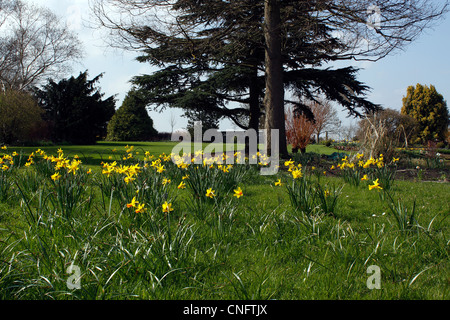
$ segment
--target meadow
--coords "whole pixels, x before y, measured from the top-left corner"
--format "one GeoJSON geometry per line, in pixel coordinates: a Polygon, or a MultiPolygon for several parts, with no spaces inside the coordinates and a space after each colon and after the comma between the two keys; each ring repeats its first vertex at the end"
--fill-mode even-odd
{"type": "Polygon", "coordinates": [[[338,160],[311,156],[317,154],[330,155],[337,150],[319,145],[309,146],[307,154],[280,161],[280,170],[275,176],[261,176],[259,169],[267,165],[265,156],[258,153],[258,165],[249,165],[238,151],[231,166],[224,157],[202,158],[202,153],[194,150],[188,159],[201,159],[198,164],[170,154],[175,143],[117,143],[101,142],[94,146],[5,147],[0,150],[0,299],[163,299],[167,300],[240,299],[244,300],[363,299],[449,299],[449,239],[450,183],[396,179],[396,169],[400,159],[373,158],[358,154],[343,153],[338,160]],[[374,265],[379,269],[379,280],[372,271],[374,265]]]}

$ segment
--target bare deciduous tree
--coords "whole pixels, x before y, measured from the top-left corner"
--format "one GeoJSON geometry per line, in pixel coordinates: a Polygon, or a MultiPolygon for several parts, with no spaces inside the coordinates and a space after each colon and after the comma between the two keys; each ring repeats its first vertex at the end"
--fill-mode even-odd
{"type": "Polygon", "coordinates": [[[177,121],[176,116],[175,114],[171,112],[170,116],[169,123],[171,127],[171,134],[173,134],[175,125],[176,125],[177,121]]]}
{"type": "Polygon", "coordinates": [[[4,11],[4,20],[0,28],[1,35],[0,40],[0,82],[4,88],[23,90],[37,84],[44,79],[51,77],[57,77],[68,72],[70,68],[70,63],[82,57],[81,44],[76,35],[70,31],[60,18],[48,9],[20,1],[16,1],[4,11]]]}
{"type": "Polygon", "coordinates": [[[319,142],[320,136],[322,132],[327,131],[333,131],[339,126],[340,122],[339,117],[338,119],[337,113],[330,102],[324,99],[318,99],[318,101],[314,101],[309,104],[311,110],[314,116],[314,132],[316,135],[316,140],[318,144],[319,142]]]}

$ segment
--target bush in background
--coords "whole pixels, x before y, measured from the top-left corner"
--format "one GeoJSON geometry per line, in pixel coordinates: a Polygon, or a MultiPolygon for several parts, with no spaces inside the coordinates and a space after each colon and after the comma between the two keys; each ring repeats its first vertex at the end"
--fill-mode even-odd
{"type": "Polygon", "coordinates": [[[107,140],[112,141],[144,141],[149,140],[155,137],[157,133],[153,126],[153,121],[148,114],[146,108],[146,104],[138,92],[132,89],[127,95],[124,100],[121,107],[116,112],[108,124],[107,131],[107,140]]]}
{"type": "Polygon", "coordinates": [[[0,93],[0,142],[4,144],[9,144],[26,142],[38,137],[39,129],[44,126],[41,116],[42,112],[35,100],[29,93],[13,90],[7,90],[0,93]]]}

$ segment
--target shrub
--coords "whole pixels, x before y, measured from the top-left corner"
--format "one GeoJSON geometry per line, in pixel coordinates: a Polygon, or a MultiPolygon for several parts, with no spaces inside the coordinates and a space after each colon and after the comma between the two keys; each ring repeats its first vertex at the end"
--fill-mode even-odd
{"type": "Polygon", "coordinates": [[[153,121],[149,116],[146,110],[146,104],[137,91],[132,90],[128,93],[123,102],[121,107],[115,113],[108,124],[107,131],[107,140],[114,141],[143,141],[148,140],[157,135],[157,131],[153,127],[153,121]]]}
{"type": "Polygon", "coordinates": [[[42,124],[41,114],[42,112],[31,95],[27,93],[13,90],[9,90],[0,93],[0,141],[6,144],[10,144],[20,142],[24,142],[31,139],[32,137],[42,124]]]}

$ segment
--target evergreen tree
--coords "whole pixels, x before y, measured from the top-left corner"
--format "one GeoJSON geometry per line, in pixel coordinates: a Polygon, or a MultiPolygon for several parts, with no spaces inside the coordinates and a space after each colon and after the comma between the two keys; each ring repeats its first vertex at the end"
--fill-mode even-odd
{"type": "MultiPolygon", "coordinates": [[[[181,21],[187,25],[198,25],[205,21],[212,22],[202,28],[200,33],[187,38],[166,37],[162,35],[155,37],[148,28],[136,29],[136,35],[142,39],[153,39],[155,45],[145,49],[138,60],[163,67],[151,75],[136,76],[132,81],[145,92],[149,104],[154,104],[156,108],[175,107],[198,112],[209,112],[230,118],[235,124],[244,129],[250,128],[259,130],[261,114],[267,113],[267,95],[270,88],[266,86],[267,74],[264,70],[267,66],[265,30],[263,26],[265,8],[263,1],[245,0],[222,8],[223,1],[178,1],[176,9],[183,11],[181,21]],[[248,108],[232,107],[232,103],[248,105],[248,108]],[[248,118],[247,123],[242,123],[242,118],[248,118]]],[[[321,94],[347,108],[354,115],[375,110],[379,107],[363,98],[369,88],[356,80],[357,68],[328,69],[320,68],[322,64],[333,60],[337,53],[345,47],[331,35],[333,30],[310,15],[311,10],[316,5],[307,3],[288,3],[282,7],[281,13],[286,29],[283,34],[286,40],[281,48],[283,66],[279,81],[281,85],[282,107],[286,104],[294,104],[297,110],[312,119],[314,115],[307,105],[301,103],[299,99],[292,101],[284,98],[284,89],[291,89],[296,95],[313,99],[321,94]],[[298,29],[300,25],[311,26],[298,29]]],[[[284,127],[278,124],[266,124],[266,127],[284,127]]],[[[284,122],[284,112],[280,112],[283,117],[279,120],[284,122]]]]}
{"type": "Polygon", "coordinates": [[[143,141],[148,140],[158,134],[157,133],[153,126],[153,121],[148,114],[145,102],[137,91],[131,90],[125,97],[121,107],[115,113],[108,124],[107,131],[107,140],[114,141],[143,141]]]}
{"type": "Polygon", "coordinates": [[[42,89],[34,88],[34,93],[38,100],[39,104],[45,112],[42,118],[49,124],[51,140],[55,142],[66,142],[76,144],[92,144],[105,137],[107,124],[115,111],[115,100],[113,96],[103,99],[104,95],[96,85],[102,75],[102,73],[91,80],[87,79],[87,71],[79,74],[78,78],[72,77],[56,82],[50,79],[42,89]]]}
{"type": "MultiPolygon", "coordinates": [[[[375,110],[379,107],[364,98],[368,88],[355,79],[356,69],[348,68],[333,70],[323,68],[324,63],[346,59],[365,58],[377,60],[414,39],[429,23],[444,14],[448,5],[432,5],[427,1],[393,0],[378,2],[375,7],[371,0],[325,1],[271,0],[191,0],[149,1],[95,0],[94,13],[102,26],[109,28],[119,39],[113,39],[112,45],[141,50],[144,54],[138,61],[148,62],[163,70],[155,77],[138,78],[136,84],[146,90],[150,90],[149,101],[159,107],[172,106],[185,92],[206,88],[218,103],[210,105],[205,111],[220,112],[234,120],[240,118],[236,113],[249,113],[251,127],[256,128],[257,115],[263,108],[265,119],[265,129],[280,129],[280,152],[285,155],[287,151],[285,138],[284,109],[286,101],[285,90],[292,89],[303,98],[310,100],[318,93],[343,105],[353,115],[375,110]],[[264,85],[255,90],[257,81],[250,81],[252,86],[246,86],[244,81],[240,81],[240,89],[224,86],[217,81],[209,82],[210,77],[230,67],[248,70],[252,80],[264,76],[264,85]],[[246,97],[251,108],[229,108],[228,102],[240,100],[246,97]],[[105,1],[117,10],[113,16],[106,11],[105,1]],[[157,16],[165,9],[168,13],[164,21],[157,16]],[[257,104],[263,91],[262,108],[254,108],[257,104]],[[164,90],[153,89],[158,82],[164,90]]],[[[307,106],[295,103],[298,110],[312,116],[307,106]]]]}
{"type": "Polygon", "coordinates": [[[401,112],[403,114],[412,116],[418,122],[418,135],[416,142],[426,143],[431,140],[435,140],[444,141],[446,133],[448,129],[449,121],[449,110],[443,96],[437,92],[435,86],[431,85],[430,86],[418,84],[415,86],[409,86],[407,89],[407,94],[403,99],[403,106],[401,112]]]}

